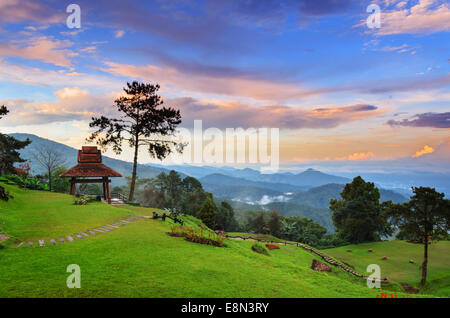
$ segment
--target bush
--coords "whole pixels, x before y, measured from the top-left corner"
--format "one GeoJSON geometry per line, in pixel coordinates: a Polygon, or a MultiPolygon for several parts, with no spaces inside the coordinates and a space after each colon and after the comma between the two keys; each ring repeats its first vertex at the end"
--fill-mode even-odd
{"type": "Polygon", "coordinates": [[[251,248],[254,252],[269,256],[268,250],[263,246],[257,243],[253,244],[251,248]]]}
{"type": "Polygon", "coordinates": [[[35,190],[48,190],[48,188],[47,184],[43,184],[39,179],[33,177],[25,176],[11,175],[7,175],[6,178],[16,184],[20,187],[35,190]]]}
{"type": "Polygon", "coordinates": [[[76,205],[87,205],[89,201],[89,199],[87,197],[83,196],[82,197],[76,198],[75,199],[73,204],[76,205]]]}
{"type": "Polygon", "coordinates": [[[194,229],[193,227],[171,226],[171,232],[167,235],[178,237],[185,237],[187,241],[203,244],[211,245],[221,247],[226,247],[225,243],[224,245],[225,236],[221,234],[217,235],[213,232],[209,230],[202,228],[194,229]]]}
{"type": "Polygon", "coordinates": [[[11,198],[13,198],[13,196],[9,194],[9,192],[5,190],[1,185],[0,187],[0,200],[8,201],[11,198]]]}

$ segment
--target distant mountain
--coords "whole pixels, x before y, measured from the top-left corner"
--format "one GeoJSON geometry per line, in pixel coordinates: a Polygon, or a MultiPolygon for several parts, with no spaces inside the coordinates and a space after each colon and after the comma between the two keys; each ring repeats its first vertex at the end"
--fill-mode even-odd
{"type": "Polygon", "coordinates": [[[265,174],[261,175],[261,181],[273,182],[284,183],[306,187],[315,187],[330,183],[345,184],[351,181],[350,179],[338,176],[327,174],[310,168],[302,172],[297,174],[287,173],[265,174]]]}
{"type": "Polygon", "coordinates": [[[281,172],[270,174],[263,174],[256,170],[250,168],[238,169],[231,167],[194,166],[190,165],[171,165],[167,166],[161,165],[152,165],[173,170],[187,174],[196,178],[202,178],[212,174],[221,174],[226,176],[239,178],[257,182],[291,185],[303,188],[304,189],[332,183],[341,184],[345,184],[351,181],[351,179],[324,173],[310,168],[297,174],[289,172],[281,172]]]}
{"type": "MultiPolygon", "coordinates": [[[[335,198],[340,198],[340,194],[344,188],[344,185],[340,184],[329,184],[313,188],[312,188],[304,192],[295,193],[292,197],[291,202],[299,204],[303,204],[308,205],[315,207],[322,208],[328,208],[329,206],[330,199],[335,198]]],[[[380,202],[392,200],[395,203],[399,203],[406,202],[408,199],[404,196],[391,190],[381,189],[379,187],[380,195],[380,202]]]]}
{"type": "Polygon", "coordinates": [[[306,187],[295,186],[290,184],[267,182],[265,182],[248,180],[243,177],[233,177],[218,173],[214,173],[201,178],[198,180],[203,184],[217,184],[231,186],[241,186],[254,187],[268,189],[276,191],[281,194],[285,192],[296,192],[306,190],[306,187]]]}
{"type": "MultiPolygon", "coordinates": [[[[33,158],[32,153],[41,147],[48,146],[60,152],[66,161],[65,166],[69,168],[77,164],[77,149],[75,149],[66,145],[30,134],[16,133],[9,135],[21,140],[28,138],[33,142],[30,145],[20,151],[22,158],[31,160],[31,168],[34,173],[43,173],[43,168],[38,165],[33,158]]],[[[103,156],[103,163],[124,176],[131,176],[132,172],[132,163],[130,162],[124,161],[103,156]]],[[[168,173],[169,170],[162,168],[138,164],[138,176],[141,178],[151,178],[162,172],[168,173]]],[[[127,184],[125,178],[112,178],[112,186],[123,185],[127,184]]],[[[183,179],[185,176],[183,173],[182,175],[183,179]]]]}

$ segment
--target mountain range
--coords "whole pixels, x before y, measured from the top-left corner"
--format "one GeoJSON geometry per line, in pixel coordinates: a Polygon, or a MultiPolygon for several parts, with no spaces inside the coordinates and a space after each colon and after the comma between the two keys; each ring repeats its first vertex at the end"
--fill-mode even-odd
{"type": "MultiPolygon", "coordinates": [[[[152,178],[162,172],[167,173],[171,170],[178,171],[183,179],[188,175],[195,177],[201,182],[205,190],[214,194],[217,200],[227,199],[239,213],[245,210],[276,210],[284,215],[298,215],[311,218],[326,227],[329,231],[333,231],[329,202],[331,198],[339,198],[344,185],[352,180],[350,178],[328,174],[314,169],[308,169],[298,173],[284,172],[265,174],[250,168],[240,169],[228,167],[177,165],[138,164],[138,177],[143,178],[152,178]]],[[[68,168],[77,164],[77,150],[66,145],[30,134],[15,133],[10,135],[21,140],[29,139],[33,142],[20,152],[22,157],[30,160],[33,173],[42,173],[43,169],[33,160],[33,153],[38,149],[45,146],[56,150],[62,155],[68,168]]],[[[133,163],[103,156],[103,163],[125,176],[131,175],[133,163]]],[[[403,202],[407,200],[406,196],[391,190],[380,188],[381,201],[393,200],[395,202],[403,202]]],[[[113,178],[112,186],[127,184],[125,178],[113,178]]]]}

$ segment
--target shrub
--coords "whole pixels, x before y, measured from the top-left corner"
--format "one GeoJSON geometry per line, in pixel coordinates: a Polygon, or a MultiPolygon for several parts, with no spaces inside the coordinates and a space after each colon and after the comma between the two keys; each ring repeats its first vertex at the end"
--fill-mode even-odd
{"type": "Polygon", "coordinates": [[[0,200],[8,201],[11,198],[13,198],[13,196],[9,194],[9,192],[5,190],[1,185],[0,187],[0,200]]]}
{"type": "Polygon", "coordinates": [[[273,244],[266,244],[266,247],[270,250],[275,249],[279,249],[281,248],[277,245],[273,244]]]}
{"type": "Polygon", "coordinates": [[[256,243],[254,244],[253,244],[251,248],[254,252],[269,256],[269,254],[266,248],[263,246],[257,243],[256,243]]]}
{"type": "Polygon", "coordinates": [[[33,177],[25,176],[11,175],[7,175],[6,178],[16,184],[20,187],[35,190],[48,190],[48,188],[47,184],[43,184],[39,179],[33,177]]]}
{"type": "Polygon", "coordinates": [[[89,201],[85,196],[81,196],[83,197],[75,198],[75,199],[73,204],[76,205],[87,205],[89,201]]]}
{"type": "Polygon", "coordinates": [[[202,228],[194,229],[193,227],[171,226],[171,232],[167,234],[171,236],[180,237],[185,237],[186,240],[191,242],[210,245],[221,247],[227,247],[224,243],[225,235],[220,235],[222,234],[217,235],[213,232],[209,230],[205,230],[202,228]]]}

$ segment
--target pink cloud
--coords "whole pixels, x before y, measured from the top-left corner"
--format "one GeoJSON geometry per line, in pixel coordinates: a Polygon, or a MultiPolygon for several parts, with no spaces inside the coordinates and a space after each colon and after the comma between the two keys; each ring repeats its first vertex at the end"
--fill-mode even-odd
{"type": "Polygon", "coordinates": [[[140,78],[146,81],[155,81],[160,83],[173,85],[179,88],[199,92],[235,96],[242,96],[249,97],[260,100],[285,100],[294,98],[298,98],[321,94],[322,90],[314,90],[302,88],[299,84],[279,82],[266,79],[254,78],[249,78],[237,76],[233,77],[227,75],[185,72],[173,65],[167,65],[163,66],[151,65],[138,66],[127,64],[123,64],[112,62],[105,62],[106,68],[101,68],[103,71],[117,75],[135,78],[140,78]]]}
{"type": "Polygon", "coordinates": [[[2,0],[0,3],[0,22],[9,22],[32,21],[40,23],[55,23],[64,21],[64,16],[65,12],[58,12],[54,9],[48,6],[40,1],[30,0],[2,0]]]}
{"type": "MultiPolygon", "coordinates": [[[[354,153],[347,156],[342,157],[338,157],[333,160],[342,161],[344,160],[355,161],[372,160],[375,156],[373,152],[361,152],[359,153],[354,153]]],[[[329,160],[329,158],[326,158],[326,160],[329,160]]]]}
{"type": "Polygon", "coordinates": [[[450,30],[450,10],[448,3],[437,0],[420,0],[408,10],[403,2],[398,3],[397,8],[393,10],[389,11],[382,10],[381,15],[381,27],[375,31],[379,35],[385,35],[409,33],[410,34],[425,34],[450,30]]]}
{"type": "Polygon", "coordinates": [[[19,57],[27,59],[33,59],[63,67],[71,67],[71,58],[79,54],[67,49],[73,44],[69,41],[65,40],[64,41],[58,40],[54,40],[45,36],[41,36],[22,41],[15,41],[8,43],[0,43],[0,57],[19,57]]]}

